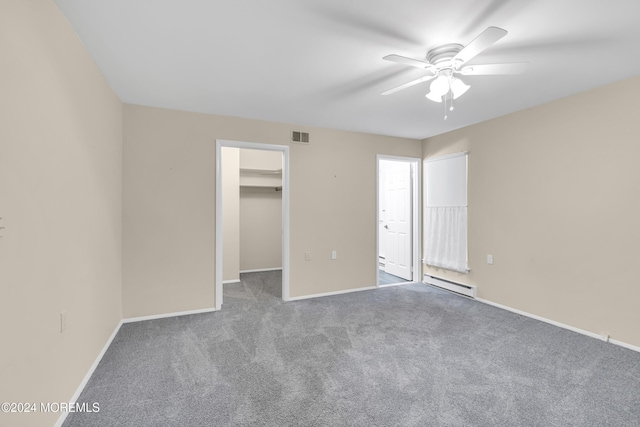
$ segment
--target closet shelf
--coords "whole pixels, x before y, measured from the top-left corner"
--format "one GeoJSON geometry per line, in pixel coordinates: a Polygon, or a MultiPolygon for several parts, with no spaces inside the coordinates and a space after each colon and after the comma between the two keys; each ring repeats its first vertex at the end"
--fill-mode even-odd
{"type": "Polygon", "coordinates": [[[272,189],[277,192],[282,190],[282,186],[266,185],[245,184],[240,184],[240,187],[250,189],[250,188],[257,189],[272,189]]]}
{"type": "Polygon", "coordinates": [[[282,188],[282,170],[256,169],[246,169],[241,168],[239,175],[239,183],[241,187],[270,188],[282,188]]]}
{"type": "Polygon", "coordinates": [[[243,175],[282,175],[282,169],[273,169],[275,170],[267,169],[258,169],[240,168],[240,174],[243,175]]]}

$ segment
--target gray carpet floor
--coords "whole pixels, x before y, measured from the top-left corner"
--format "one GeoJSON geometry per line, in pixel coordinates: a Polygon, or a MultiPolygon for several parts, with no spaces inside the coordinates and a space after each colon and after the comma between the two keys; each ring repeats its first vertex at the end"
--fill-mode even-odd
{"type": "Polygon", "coordinates": [[[63,427],[118,426],[594,426],[640,426],[640,354],[424,285],[415,284],[286,303],[280,299],[280,272],[242,274],[242,283],[225,285],[223,309],[219,312],[124,324],[81,395],[79,402],[100,402],[99,413],[70,413],[63,427]]]}
{"type": "Polygon", "coordinates": [[[378,272],[378,285],[384,286],[385,285],[403,283],[409,282],[409,280],[406,280],[400,277],[387,273],[383,270],[380,269],[378,272]]]}

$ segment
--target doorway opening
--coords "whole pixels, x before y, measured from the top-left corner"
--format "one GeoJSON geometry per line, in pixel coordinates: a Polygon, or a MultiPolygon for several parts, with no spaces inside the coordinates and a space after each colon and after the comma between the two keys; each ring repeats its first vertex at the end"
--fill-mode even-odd
{"type": "Polygon", "coordinates": [[[266,271],[282,268],[281,298],[285,301],[289,300],[289,147],[285,146],[225,140],[216,140],[216,176],[215,269],[215,310],[220,310],[223,303],[223,284],[240,281],[240,273],[266,271]],[[279,253],[274,257],[274,252],[251,243],[264,244],[265,240],[271,240],[279,253]],[[241,256],[241,222],[251,229],[243,230],[242,237],[245,242],[243,254],[241,256]],[[256,209],[256,204],[261,204],[260,211],[256,209]],[[271,218],[267,225],[267,212],[271,218]],[[247,261],[246,256],[251,256],[252,261],[247,261]]]}
{"type": "Polygon", "coordinates": [[[420,226],[420,208],[421,204],[420,175],[420,159],[402,157],[378,155],[377,162],[377,257],[377,268],[378,286],[395,285],[420,281],[421,268],[420,255],[421,251],[420,226]]]}

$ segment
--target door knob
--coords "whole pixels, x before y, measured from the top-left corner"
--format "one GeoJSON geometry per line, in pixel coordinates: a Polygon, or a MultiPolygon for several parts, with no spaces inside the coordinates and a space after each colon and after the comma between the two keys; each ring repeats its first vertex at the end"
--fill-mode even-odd
{"type": "Polygon", "coordinates": [[[385,225],[384,227],[385,229],[389,229],[388,225],[385,225]]]}

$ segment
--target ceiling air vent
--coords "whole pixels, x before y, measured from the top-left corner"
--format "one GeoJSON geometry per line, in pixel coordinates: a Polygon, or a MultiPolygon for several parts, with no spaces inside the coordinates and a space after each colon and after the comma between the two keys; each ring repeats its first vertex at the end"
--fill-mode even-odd
{"type": "Polygon", "coordinates": [[[292,131],[292,140],[293,142],[304,143],[309,143],[309,133],[305,132],[296,131],[292,131]]]}

